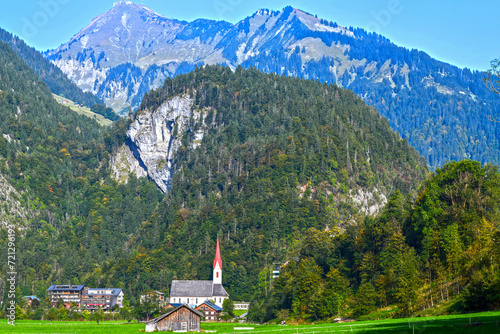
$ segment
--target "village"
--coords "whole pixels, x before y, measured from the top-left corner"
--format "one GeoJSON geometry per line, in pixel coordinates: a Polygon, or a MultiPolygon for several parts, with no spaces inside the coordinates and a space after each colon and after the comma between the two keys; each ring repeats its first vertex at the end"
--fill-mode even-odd
{"type": "MultiPolygon", "coordinates": [[[[146,332],[171,330],[178,331],[200,331],[200,321],[218,321],[223,319],[222,315],[226,304],[230,305],[230,312],[239,310],[242,319],[249,307],[249,302],[233,302],[222,284],[222,262],[220,251],[219,240],[217,239],[215,255],[213,266],[213,280],[171,280],[170,296],[166,298],[165,293],[156,290],[144,291],[138,298],[140,304],[162,314],[150,320],[149,311],[142,321],[146,324],[146,332]]],[[[61,284],[50,285],[47,291],[47,298],[53,307],[63,307],[67,309],[74,307],[91,312],[99,311],[108,312],[116,312],[125,307],[124,291],[120,288],[94,288],[83,285],[61,284]]],[[[23,297],[30,306],[34,303],[40,303],[39,298],[35,296],[25,296],[23,297]]]]}

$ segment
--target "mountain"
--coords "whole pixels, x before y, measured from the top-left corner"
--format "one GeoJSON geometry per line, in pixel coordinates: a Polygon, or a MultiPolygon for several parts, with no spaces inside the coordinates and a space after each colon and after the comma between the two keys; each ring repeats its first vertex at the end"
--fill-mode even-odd
{"type": "Polygon", "coordinates": [[[500,110],[498,98],[485,87],[483,80],[485,73],[463,69],[436,60],[421,51],[406,49],[393,44],[385,37],[356,28],[346,28],[289,6],[281,11],[260,10],[234,25],[226,22],[201,19],[189,22],[165,18],[144,6],[121,0],[112,9],[96,18],[86,27],[59,48],[47,52],[46,56],[84,90],[93,92],[116,110],[126,113],[129,104],[136,108],[147,91],[160,86],[165,79],[193,69],[196,64],[225,64],[233,68],[240,65],[246,68],[252,66],[265,71],[334,83],[353,90],[386,117],[394,130],[409,141],[427,160],[432,169],[450,160],[470,158],[483,162],[500,163],[498,135],[500,124],[486,119],[500,110]]]}
{"type": "Polygon", "coordinates": [[[27,65],[31,67],[36,74],[49,88],[54,93],[63,96],[80,104],[90,107],[96,104],[105,104],[102,100],[98,98],[90,92],[84,92],[73,82],[56,66],[47,60],[42,54],[26,44],[23,40],[0,28],[0,40],[10,45],[10,46],[23,60],[27,65]]]}
{"type": "MultiPolygon", "coordinates": [[[[7,44],[0,42],[0,170],[10,185],[0,184],[1,193],[20,205],[3,205],[1,215],[10,210],[27,211],[25,226],[17,225],[16,260],[19,296],[34,294],[44,301],[49,285],[64,283],[122,287],[138,315],[144,314],[136,299],[144,289],[169,290],[165,283],[175,279],[210,279],[213,241],[219,236],[224,265],[224,284],[233,298],[248,300],[254,296],[253,318],[259,320],[280,310],[291,310],[296,318],[309,316],[309,303],[318,318],[330,318],[333,309],[324,308],[323,301],[343,301],[331,293],[331,277],[342,289],[332,289],[337,294],[356,290],[355,301],[349,300],[362,315],[365,300],[382,304],[395,301],[402,312],[428,306],[413,301],[444,298],[443,289],[449,289],[451,297],[465,290],[465,308],[489,308],[496,300],[498,280],[483,277],[498,277],[498,248],[494,241],[498,233],[498,168],[468,161],[448,165],[427,180],[414,201],[415,190],[428,173],[424,159],[402,138],[391,130],[387,120],[354,93],[334,85],[262,72],[252,67],[205,66],[167,80],[161,88],[146,94],[133,120],[122,118],[105,127],[58,104],[45,84],[7,44]],[[283,299],[274,299],[276,290],[269,290],[269,264],[288,261],[293,264],[283,271],[282,287],[300,287],[282,290],[283,299]],[[288,282],[295,263],[321,287],[311,297],[311,281],[298,274],[288,282]],[[118,174],[128,182],[116,182],[111,174],[118,174]],[[163,185],[169,190],[163,196],[157,188],[163,185]],[[157,183],[138,176],[141,171],[157,183]],[[420,260],[428,256],[429,268],[420,260]],[[372,217],[386,203],[380,215],[372,217]]],[[[40,319],[49,305],[42,304],[30,317],[40,319]]],[[[7,248],[8,238],[0,238],[0,248],[7,248]]],[[[64,320],[69,314],[51,307],[64,320]]],[[[7,271],[1,271],[0,279],[6,279],[7,271]]],[[[76,311],[71,317],[81,317],[76,311]]]]}
{"type": "MultiPolygon", "coordinates": [[[[153,271],[179,279],[192,278],[208,279],[211,272],[206,251],[218,235],[223,242],[223,262],[228,263],[223,282],[233,298],[249,299],[264,261],[268,263],[283,261],[292,235],[299,236],[308,228],[343,230],[364,216],[375,215],[383,206],[392,192],[399,190],[406,194],[413,192],[427,173],[424,160],[408,143],[391,130],[387,121],[352,92],[332,85],[237,67],[234,72],[230,68],[218,65],[207,65],[167,80],[163,87],[146,94],[127,133],[127,145],[118,152],[130,152],[114,161],[127,161],[141,172],[145,172],[163,189],[168,189],[155,214],[147,221],[134,241],[144,252],[153,271]],[[176,249],[183,249],[180,257],[176,249]]],[[[137,266],[131,272],[129,260],[113,264],[107,275],[122,277],[131,285],[139,271],[137,266]]],[[[121,173],[138,172],[134,169],[122,168],[121,173]]]]}

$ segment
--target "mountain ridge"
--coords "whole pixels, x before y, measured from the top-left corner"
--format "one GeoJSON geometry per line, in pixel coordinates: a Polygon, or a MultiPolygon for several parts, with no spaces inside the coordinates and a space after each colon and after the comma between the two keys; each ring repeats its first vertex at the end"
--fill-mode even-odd
{"type": "Polygon", "coordinates": [[[222,21],[200,19],[190,22],[167,19],[130,2],[121,2],[116,7],[103,14],[76,37],[56,50],[49,51],[45,54],[81,87],[102,97],[109,106],[126,113],[129,105],[136,108],[147,91],[161,86],[165,79],[194,69],[195,65],[222,64],[234,69],[239,65],[247,68],[252,66],[264,71],[336,84],[354,91],[387,118],[392,128],[406,138],[427,160],[431,168],[435,168],[450,160],[472,158],[482,162],[500,163],[500,144],[496,138],[500,125],[487,121],[485,116],[500,112],[499,99],[484,86],[485,73],[463,69],[434,59],[424,52],[399,47],[383,36],[357,28],[346,28],[289,6],[280,11],[261,9],[235,24],[222,21]],[[98,23],[105,18],[112,29],[99,28],[98,23]],[[115,41],[112,46],[103,46],[104,41],[115,41]],[[115,55],[113,62],[121,64],[111,64],[110,60],[115,55]],[[151,35],[140,34],[147,30],[151,35]]]}
{"type": "Polygon", "coordinates": [[[64,95],[68,98],[86,106],[90,107],[95,104],[104,104],[104,102],[91,93],[87,92],[85,93],[74,83],[56,66],[50,62],[40,53],[33,48],[28,46],[23,40],[1,28],[0,29],[0,40],[8,44],[23,60],[26,64],[32,68],[40,79],[45,82],[52,92],[59,95],[64,95]]]}

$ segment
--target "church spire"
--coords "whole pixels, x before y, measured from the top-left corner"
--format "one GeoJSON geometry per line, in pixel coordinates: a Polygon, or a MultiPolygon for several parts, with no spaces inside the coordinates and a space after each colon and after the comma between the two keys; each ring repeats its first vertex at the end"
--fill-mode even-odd
{"type": "Polygon", "coordinates": [[[217,236],[216,252],[214,262],[214,269],[216,268],[217,262],[219,265],[220,270],[222,267],[222,263],[220,253],[219,240],[217,236]]]}
{"type": "Polygon", "coordinates": [[[217,238],[216,252],[214,261],[213,272],[213,284],[222,284],[222,263],[220,254],[219,239],[217,238]]]}

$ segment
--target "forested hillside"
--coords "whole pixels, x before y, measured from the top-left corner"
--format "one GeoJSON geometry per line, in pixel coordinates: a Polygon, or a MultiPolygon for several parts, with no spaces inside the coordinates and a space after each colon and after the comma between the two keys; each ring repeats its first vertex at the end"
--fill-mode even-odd
{"type": "MultiPolygon", "coordinates": [[[[359,209],[359,196],[376,206],[383,204],[385,197],[397,189],[406,193],[415,189],[426,173],[425,163],[415,150],[393,132],[384,118],[349,91],[334,86],[262,73],[254,69],[233,71],[224,67],[206,67],[167,81],[163,88],[148,94],[139,113],[149,112],[170,98],[181,95],[193,97],[197,108],[203,109],[205,117],[201,121],[208,130],[198,148],[192,148],[193,134],[199,124],[191,124],[193,131],[187,131],[175,159],[172,187],[164,199],[153,182],[131,175],[127,184],[118,184],[110,177],[109,158],[125,140],[125,134],[129,121],[123,119],[106,128],[57,104],[51,97],[50,91],[6,44],[1,44],[2,112],[0,129],[13,140],[4,142],[1,165],[4,174],[22,195],[21,203],[35,213],[25,230],[20,230],[17,241],[18,296],[34,294],[44,299],[48,285],[56,283],[78,283],[90,286],[112,286],[124,288],[127,298],[132,302],[147,287],[167,291],[171,278],[210,279],[214,242],[217,235],[221,238],[225,285],[235,299],[249,299],[256,287],[258,274],[266,264],[285,258],[287,249],[310,227],[321,229],[345,228],[364,215],[359,209]]],[[[8,240],[2,229],[1,246],[8,240]]],[[[2,266],[2,276],[8,271],[2,266]]]]}
{"type": "MultiPolygon", "coordinates": [[[[109,176],[109,157],[113,149],[124,141],[128,120],[120,120],[105,128],[101,127],[96,121],[76,113],[58,104],[47,87],[7,44],[0,42],[0,154],[0,170],[20,194],[18,199],[25,210],[29,210],[33,217],[27,224],[19,218],[17,222],[18,234],[16,241],[17,298],[26,295],[46,296],[46,288],[55,283],[84,282],[88,284],[91,275],[108,260],[122,257],[122,253],[133,252],[125,246],[131,237],[136,234],[141,223],[152,214],[161,196],[155,185],[146,179],[136,180],[133,176],[127,185],[117,185],[109,176]]],[[[5,281],[7,273],[7,252],[1,252],[2,262],[0,269],[1,280],[5,281]]],[[[8,238],[6,229],[0,229],[0,248],[7,249],[8,238]]],[[[2,284],[0,293],[4,295],[8,292],[2,284]]]]}
{"type": "MultiPolygon", "coordinates": [[[[43,299],[50,284],[65,283],[121,287],[132,304],[144,289],[156,289],[168,292],[171,279],[210,279],[215,238],[220,237],[223,266],[223,283],[233,299],[253,300],[251,318],[260,321],[289,316],[299,319],[325,319],[344,314],[359,317],[383,307],[393,307],[385,316],[416,314],[437,305],[454,302],[454,311],[486,309],[498,307],[499,283],[498,217],[500,176],[497,167],[467,160],[448,164],[428,176],[424,160],[407,142],[391,130],[387,121],[352,92],[335,86],[238,67],[235,72],[224,66],[206,66],[166,81],[163,87],[146,95],[136,117],[150,113],[179,95],[191,101],[202,117],[192,119],[172,163],[173,178],[168,192],[163,196],[152,181],[130,175],[127,184],[118,184],[111,176],[109,161],[125,141],[130,120],[120,119],[107,128],[56,103],[47,87],[7,44],[0,42],[0,132],[0,167],[7,180],[16,187],[22,207],[30,212],[27,223],[18,223],[16,250],[18,296],[35,294],[43,299]],[[270,280],[274,264],[284,265],[277,280],[270,280]],[[366,214],[364,203],[379,209],[387,203],[378,215],[366,214]],[[201,143],[196,135],[201,128],[205,132],[201,143]]],[[[0,247],[6,247],[6,229],[0,230],[0,247]]],[[[5,259],[0,276],[8,272],[5,259]]],[[[45,309],[39,308],[36,317],[41,317],[45,309]]]]}
{"type": "Polygon", "coordinates": [[[497,166],[485,165],[469,160],[447,164],[428,177],[419,190],[416,199],[406,198],[398,190],[391,198],[382,213],[377,218],[367,217],[356,225],[351,225],[343,232],[338,230],[324,231],[310,228],[295,249],[290,249],[287,263],[272,286],[261,285],[255,297],[250,314],[252,319],[262,321],[290,316],[297,319],[324,319],[342,316],[360,317],[380,309],[385,310],[370,316],[374,318],[431,314],[441,307],[441,312],[492,310],[500,308],[500,215],[500,174],[497,166]]]}
{"type": "Polygon", "coordinates": [[[204,116],[192,124],[182,139],[183,146],[179,150],[174,161],[174,176],[170,188],[155,214],[143,225],[140,235],[134,240],[141,251],[132,258],[122,259],[109,265],[109,271],[103,272],[109,280],[119,278],[128,286],[136,284],[138,277],[148,277],[151,288],[160,288],[164,279],[210,278],[215,238],[220,237],[224,267],[224,284],[234,299],[249,299],[257,283],[256,278],[264,265],[285,260],[286,251],[303,232],[312,227],[322,230],[348,226],[363,215],[355,198],[361,196],[370,203],[382,205],[385,197],[397,190],[409,194],[427,174],[425,163],[415,150],[391,130],[386,120],[350,91],[312,81],[265,74],[255,69],[237,68],[235,72],[223,66],[207,66],[166,81],[163,87],[146,95],[137,114],[150,113],[175,96],[193,97],[195,108],[202,110],[204,116]],[[209,127],[198,148],[193,148],[196,130],[209,127]]]}
{"type": "Polygon", "coordinates": [[[13,50],[21,57],[26,64],[32,68],[35,73],[49,88],[54,93],[60,95],[86,106],[91,107],[95,104],[104,105],[103,101],[90,92],[84,92],[74,83],[56,66],[49,61],[39,52],[33,48],[28,46],[24,41],[1,28],[0,29],[0,41],[4,42],[10,45],[13,50]]]}

